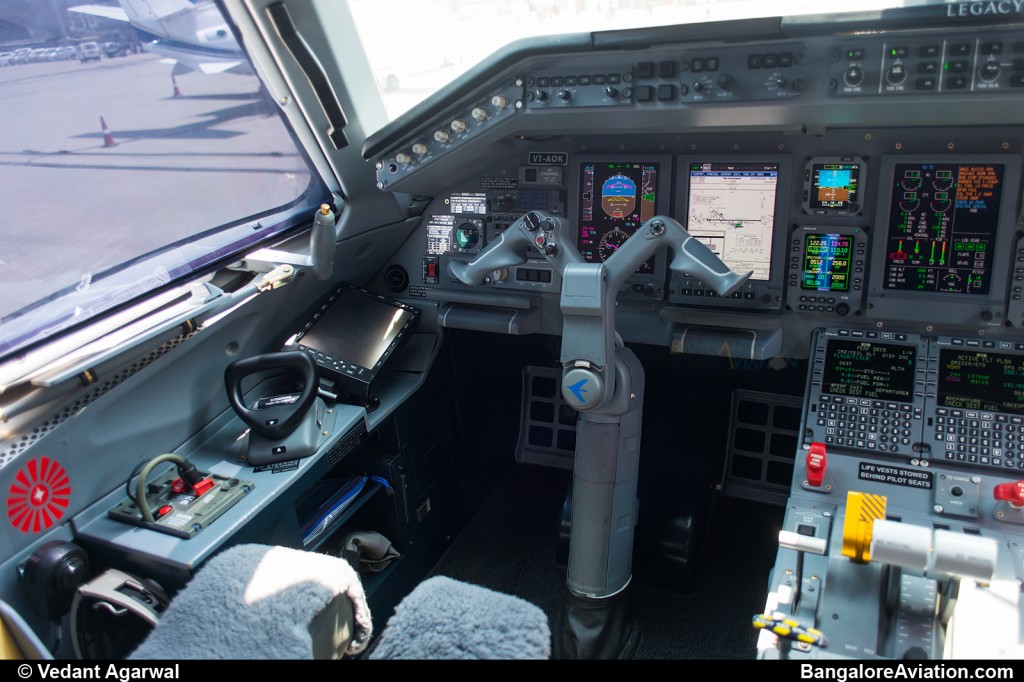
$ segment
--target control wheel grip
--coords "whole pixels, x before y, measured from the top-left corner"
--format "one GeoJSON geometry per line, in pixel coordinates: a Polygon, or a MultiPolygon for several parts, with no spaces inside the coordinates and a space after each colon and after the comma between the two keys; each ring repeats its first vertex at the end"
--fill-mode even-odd
{"type": "Polygon", "coordinates": [[[702,242],[688,235],[674,250],[674,256],[670,265],[671,269],[680,273],[687,273],[699,279],[712,289],[721,297],[727,297],[741,287],[752,276],[753,270],[741,275],[734,272],[702,242]]]}
{"type": "Polygon", "coordinates": [[[263,354],[233,362],[226,368],[224,380],[230,404],[241,419],[255,432],[271,441],[283,440],[298,428],[303,418],[316,399],[319,385],[319,373],[315,361],[305,351],[296,350],[263,354]],[[303,387],[299,398],[292,403],[280,406],[266,410],[251,409],[246,405],[242,390],[242,380],[253,373],[280,369],[287,370],[300,378],[303,387]],[[267,416],[274,416],[273,423],[267,423],[267,416]]]}
{"type": "Polygon", "coordinates": [[[490,244],[475,258],[468,262],[453,261],[449,262],[449,270],[461,282],[468,285],[480,285],[490,273],[501,268],[517,265],[527,262],[527,248],[531,243],[530,239],[519,230],[517,223],[510,226],[500,235],[498,239],[490,244]]]}

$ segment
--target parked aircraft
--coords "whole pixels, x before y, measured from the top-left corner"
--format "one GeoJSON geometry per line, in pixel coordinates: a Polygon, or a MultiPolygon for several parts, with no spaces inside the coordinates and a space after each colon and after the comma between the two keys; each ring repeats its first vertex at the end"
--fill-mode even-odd
{"type": "Polygon", "coordinates": [[[120,0],[120,8],[107,5],[77,5],[68,10],[129,23],[144,35],[153,37],[142,44],[146,51],[162,55],[176,64],[176,74],[195,70],[204,73],[238,72],[251,73],[251,68],[222,14],[212,0],[193,2],[186,0],[120,0]]]}

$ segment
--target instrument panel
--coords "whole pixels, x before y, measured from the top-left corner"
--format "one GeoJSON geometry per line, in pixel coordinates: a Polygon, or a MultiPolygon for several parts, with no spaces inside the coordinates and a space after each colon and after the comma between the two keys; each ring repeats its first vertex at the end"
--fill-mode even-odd
{"type": "MultiPolygon", "coordinates": [[[[665,138],[588,136],[543,146],[544,151],[519,154],[483,175],[459,184],[434,199],[423,216],[409,296],[445,299],[445,292],[468,289],[446,270],[450,262],[472,260],[525,212],[536,210],[568,218],[576,228],[574,247],[592,264],[608,259],[643,222],[656,215],[670,215],[738,272],[753,272],[750,282],[726,299],[718,298],[693,277],[670,270],[668,254],[659,252],[634,273],[618,292],[620,303],[643,302],[674,315],[688,309],[706,317],[729,316],[726,324],[738,328],[771,320],[800,327],[855,320],[874,328],[921,323],[937,328],[1000,336],[1011,328],[1007,310],[1021,263],[1015,249],[1021,190],[1021,155],[988,153],[1009,144],[1015,129],[918,131],[911,129],[884,131],[865,144],[865,130],[835,130],[813,138],[751,133],[728,136],[687,136],[704,154],[588,153],[626,141],[631,148],[666,150],[665,138]],[[963,151],[953,154],[890,153],[897,139],[913,141],[915,147],[941,146],[950,141],[963,151]],[[776,153],[721,153],[730,147],[773,148],[776,153]]],[[[529,249],[527,262],[491,272],[484,290],[558,295],[561,280],[535,248],[529,249]]]]}
{"type": "Polygon", "coordinates": [[[560,277],[536,249],[526,251],[527,262],[494,270],[481,287],[468,288],[449,273],[449,263],[473,260],[525,212],[539,211],[566,218],[575,228],[575,247],[589,264],[606,260],[645,220],[658,214],[672,217],[736,271],[753,273],[743,288],[722,299],[686,273],[672,270],[668,251],[657,253],[626,280],[616,295],[623,339],[705,354],[749,346],[751,359],[808,358],[812,330],[829,325],[1009,340],[1024,326],[1024,251],[1020,249],[1022,126],[1010,116],[1024,94],[1024,42],[1019,25],[1005,19],[989,22],[931,15],[919,25],[858,18],[856,28],[875,27],[873,36],[800,19],[739,23],[720,36],[691,25],[643,33],[577,34],[512,48],[368,139],[362,155],[376,161],[378,188],[430,197],[417,234],[396,255],[394,264],[410,272],[408,288],[390,290],[396,294],[435,300],[456,313],[444,323],[502,331],[525,314],[534,320],[511,333],[560,333],[560,277]]]}

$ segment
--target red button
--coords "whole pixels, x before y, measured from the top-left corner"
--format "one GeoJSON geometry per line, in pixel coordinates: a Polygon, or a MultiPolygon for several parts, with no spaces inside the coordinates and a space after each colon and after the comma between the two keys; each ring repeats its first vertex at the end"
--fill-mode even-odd
{"type": "Polygon", "coordinates": [[[543,246],[545,242],[545,237],[542,235],[538,235],[535,239],[535,243],[539,246],[543,246]]]}
{"type": "Polygon", "coordinates": [[[822,486],[827,464],[826,445],[822,443],[812,443],[809,450],[806,460],[806,472],[808,484],[813,487],[820,487],[822,486]]]}
{"type": "Polygon", "coordinates": [[[164,505],[158,509],[157,514],[157,518],[163,517],[167,514],[171,513],[173,510],[172,506],[168,505],[164,505]]]}

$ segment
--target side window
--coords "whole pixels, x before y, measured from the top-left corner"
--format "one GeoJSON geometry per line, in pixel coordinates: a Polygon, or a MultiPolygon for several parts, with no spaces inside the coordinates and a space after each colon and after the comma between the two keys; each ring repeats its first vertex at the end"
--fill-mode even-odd
{"type": "Polygon", "coordinates": [[[119,6],[51,2],[29,3],[24,11],[33,13],[31,31],[6,24],[0,31],[0,101],[5,125],[0,126],[0,160],[4,167],[0,193],[0,359],[207,266],[291,227],[290,218],[325,200],[327,192],[268,97],[215,2],[207,0],[122,0],[119,6]]]}

